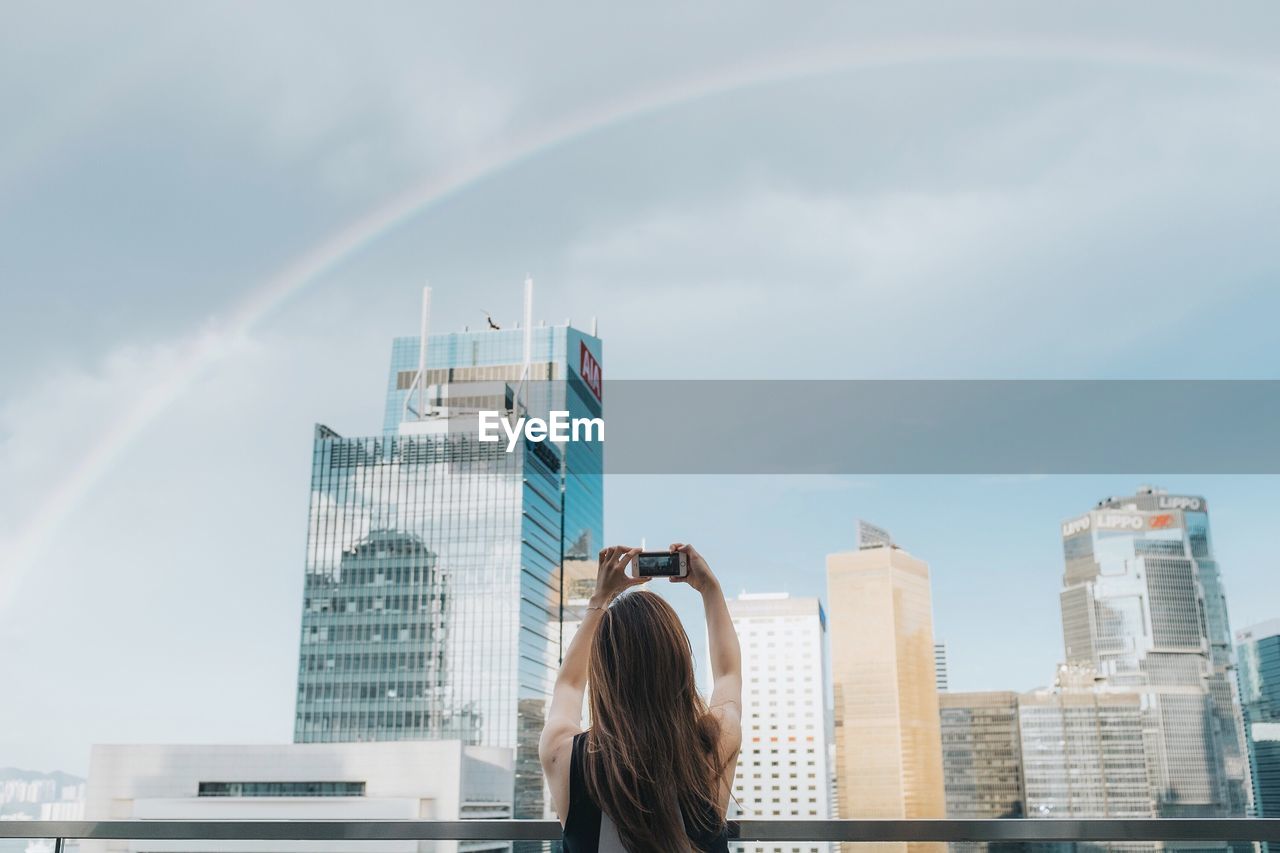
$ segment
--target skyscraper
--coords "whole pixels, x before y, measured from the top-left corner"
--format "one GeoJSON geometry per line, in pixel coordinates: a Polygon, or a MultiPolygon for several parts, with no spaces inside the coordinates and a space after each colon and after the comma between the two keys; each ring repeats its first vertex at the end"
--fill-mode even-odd
{"type": "Polygon", "coordinates": [[[1236,636],[1240,689],[1248,741],[1254,791],[1254,806],[1256,817],[1280,818],[1280,619],[1273,619],[1238,631],[1236,636]]]}
{"type": "Polygon", "coordinates": [[[563,563],[561,587],[563,591],[562,598],[563,613],[562,622],[562,647],[567,648],[585,617],[590,598],[595,590],[598,565],[596,556],[586,554],[584,548],[579,548],[566,553],[563,563]]]}
{"type": "Polygon", "coordinates": [[[937,641],[934,645],[935,683],[937,689],[940,693],[948,691],[948,672],[947,649],[945,642],[937,641]]]}
{"type": "Polygon", "coordinates": [[[1142,695],[1152,799],[1157,816],[1176,817],[1243,815],[1248,801],[1247,770],[1235,683],[1226,606],[1219,571],[1212,552],[1205,498],[1173,495],[1151,487],[1141,487],[1134,496],[1106,498],[1091,512],[1062,524],[1065,570],[1061,602],[1067,663],[1096,671],[1099,687],[1132,689],[1142,695]]]}
{"type": "MultiPolygon", "coordinates": [[[[830,555],[827,559],[839,818],[941,818],[945,816],[938,695],[935,683],[929,565],[895,546],[884,531],[863,524],[858,551],[830,555]]],[[[886,850],[941,850],[941,845],[890,843],[864,846],[886,850]]]]}
{"type": "MultiPolygon", "coordinates": [[[[1016,818],[1024,816],[1024,796],[1017,693],[1003,692],[944,693],[939,696],[946,814],[947,818],[964,819],[1016,818]]],[[[949,845],[953,852],[985,850],[988,845],[982,842],[960,842],[949,845]]]]}
{"type": "Polygon", "coordinates": [[[419,338],[398,338],[393,345],[382,436],[347,438],[318,425],[314,446],[295,732],[297,742],[458,738],[467,744],[515,748],[514,816],[542,817],[546,808],[536,743],[561,654],[566,554],[590,553],[602,536],[601,447],[596,441],[561,444],[522,442],[510,453],[505,444],[477,441],[474,410],[568,411],[574,417],[597,417],[601,414],[600,340],[568,326],[531,327],[527,292],[524,328],[429,336],[424,360],[419,338]]]}
{"type": "MultiPolygon", "coordinates": [[[[826,689],[826,617],[818,598],[792,598],[784,594],[743,594],[727,603],[742,646],[743,672],[742,742],[733,790],[742,815],[761,818],[786,817],[821,819],[830,817],[826,689]]],[[[741,849],[758,853],[802,850],[808,853],[828,853],[828,843],[787,844],[783,845],[743,845],[741,849]]],[[[731,811],[740,811],[731,801],[731,811]]]]}
{"type": "MultiPolygon", "coordinates": [[[[1250,724],[1250,754],[1254,773],[1257,817],[1272,818],[1280,817],[1280,722],[1257,722],[1250,724]]],[[[1277,849],[1276,842],[1261,842],[1263,853],[1277,849]]]]}
{"type": "MultiPolygon", "coordinates": [[[[1095,671],[1085,666],[1062,666],[1054,686],[1018,696],[1018,724],[1027,816],[1045,818],[1080,817],[1151,817],[1152,797],[1147,775],[1146,724],[1142,695],[1136,691],[1099,685],[1095,671]]],[[[1157,844],[1076,844],[1079,849],[1153,850],[1157,844]]]]}

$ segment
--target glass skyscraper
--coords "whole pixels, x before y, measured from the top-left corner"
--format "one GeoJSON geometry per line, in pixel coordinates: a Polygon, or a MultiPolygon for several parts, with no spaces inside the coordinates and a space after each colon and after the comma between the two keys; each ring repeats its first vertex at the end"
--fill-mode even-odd
{"type": "Polygon", "coordinates": [[[1246,720],[1253,722],[1280,722],[1280,617],[1242,629],[1236,635],[1241,701],[1246,720]]]}
{"type": "MultiPolygon", "coordinates": [[[[1254,804],[1256,817],[1280,818],[1280,619],[1273,619],[1241,630],[1236,634],[1240,689],[1248,740],[1254,789],[1254,804]]],[[[1271,844],[1270,849],[1276,849],[1277,845],[1271,844]]]]}
{"type": "Polygon", "coordinates": [[[1248,798],[1248,779],[1226,605],[1219,570],[1212,551],[1206,502],[1203,497],[1174,495],[1145,486],[1134,496],[1106,498],[1091,512],[1062,524],[1065,570],[1061,601],[1067,664],[1093,669],[1100,688],[1135,690],[1142,698],[1151,797],[1156,815],[1166,817],[1245,815],[1248,798]]]}
{"type": "Polygon", "coordinates": [[[523,441],[509,454],[505,442],[479,442],[474,431],[476,408],[519,409],[532,416],[563,409],[573,417],[601,416],[601,341],[567,325],[532,329],[532,359],[526,369],[522,329],[433,335],[428,340],[426,388],[416,384],[419,338],[399,338],[394,341],[381,436],[346,438],[321,425],[315,429],[295,731],[297,743],[458,738],[467,744],[513,748],[516,766],[513,816],[539,819],[545,812],[544,786],[536,746],[562,651],[566,562],[592,561],[602,535],[602,447],[599,442],[539,443],[523,441]]]}
{"type": "MultiPolygon", "coordinates": [[[[1090,666],[1060,666],[1055,686],[1019,695],[1017,703],[1026,815],[1033,818],[1087,817],[1140,818],[1153,815],[1147,756],[1148,735],[1142,693],[1103,686],[1090,666]]],[[[1078,843],[1072,844],[1075,850],[1144,851],[1158,849],[1156,843],[1078,843]]]]}

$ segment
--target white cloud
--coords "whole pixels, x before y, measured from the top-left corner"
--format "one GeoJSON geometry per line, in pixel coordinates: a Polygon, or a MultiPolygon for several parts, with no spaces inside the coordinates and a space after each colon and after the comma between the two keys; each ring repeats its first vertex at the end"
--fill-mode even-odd
{"type": "Polygon", "coordinates": [[[179,144],[189,157],[210,150],[258,155],[278,174],[299,170],[333,189],[364,197],[463,158],[474,146],[503,132],[514,103],[511,83],[491,78],[434,26],[431,9],[409,9],[408,19],[396,22],[382,16],[337,14],[316,4],[303,8],[280,5],[191,4],[186,6],[45,11],[31,8],[0,40],[0,71],[0,110],[22,115],[0,143],[0,178],[24,175],[89,139],[101,138],[106,149],[119,137],[145,127],[146,145],[179,144]],[[29,78],[40,75],[38,98],[29,78]]]}
{"type": "Polygon", "coordinates": [[[436,171],[464,158],[472,149],[502,135],[512,107],[512,92],[483,78],[439,50],[391,51],[380,41],[381,33],[364,31],[364,27],[323,27],[305,21],[301,38],[280,39],[267,27],[240,42],[235,62],[196,69],[197,83],[213,93],[221,112],[257,129],[271,152],[282,161],[315,160],[323,180],[341,190],[364,193],[388,185],[388,180],[436,171]]]}
{"type": "Polygon", "coordinates": [[[625,270],[633,277],[648,275],[660,280],[734,277],[745,283],[782,283],[789,279],[829,285],[855,282],[880,294],[908,285],[939,283],[940,273],[977,254],[1006,229],[1017,212],[1016,199],[996,192],[962,192],[946,195],[891,191],[875,197],[823,196],[787,189],[757,188],[707,207],[664,210],[571,249],[569,262],[583,269],[625,270]]]}
{"type": "Polygon", "coordinates": [[[179,339],[147,345],[124,345],[111,350],[98,364],[88,369],[65,365],[46,372],[24,392],[7,399],[0,408],[0,480],[6,483],[1,506],[5,523],[0,529],[0,612],[11,603],[27,573],[35,569],[51,542],[79,510],[102,478],[171,402],[199,380],[211,351],[224,358],[252,348],[248,340],[223,334],[207,326],[179,339]]]}
{"type": "Polygon", "coordinates": [[[1230,291],[1248,291],[1267,267],[1270,200],[1278,187],[1268,151],[1280,141],[1280,125],[1264,108],[1274,93],[1265,86],[1239,88],[1075,94],[1035,113],[960,136],[956,150],[938,154],[959,170],[936,180],[937,189],[925,191],[892,186],[822,191],[794,182],[760,182],[692,204],[664,203],[586,235],[566,251],[567,274],[585,297],[600,282],[610,282],[629,328],[644,328],[645,366],[657,375],[680,375],[680,364],[714,365],[738,376],[766,376],[781,362],[825,376],[1030,376],[1087,375],[1118,368],[1117,356],[1163,332],[1169,337],[1230,291]],[[973,159],[984,144],[1006,168],[973,159]],[[1032,143],[1052,138],[1059,141],[1051,155],[1032,143]]]}
{"type": "Polygon", "coordinates": [[[330,337],[299,336],[278,327],[252,338],[228,337],[212,323],[166,341],[117,348],[90,367],[31,365],[35,380],[0,407],[0,644],[25,653],[5,656],[5,678],[24,685],[21,701],[0,707],[0,748],[15,764],[83,769],[89,742],[288,739],[306,525],[311,429],[317,417],[340,426],[375,424],[386,356],[384,333],[372,358],[363,333],[342,323],[354,313],[347,298],[319,298],[301,312],[311,329],[326,319],[344,332],[330,337]],[[73,702],[57,685],[75,684],[73,702]]]}

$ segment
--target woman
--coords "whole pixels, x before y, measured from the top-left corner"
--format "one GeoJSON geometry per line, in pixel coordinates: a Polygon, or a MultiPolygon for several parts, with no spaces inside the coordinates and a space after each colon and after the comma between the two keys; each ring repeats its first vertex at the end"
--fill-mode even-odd
{"type": "Polygon", "coordinates": [[[690,585],[702,595],[707,624],[713,683],[709,704],[696,691],[690,643],[677,615],[666,601],[647,590],[618,595],[651,579],[627,577],[626,570],[641,550],[613,547],[600,552],[596,589],[579,630],[565,654],[538,751],[563,831],[564,853],[663,853],[699,851],[728,852],[726,814],[741,737],[741,660],[739,644],[719,582],[693,546],[675,543],[671,548],[688,556],[688,577],[669,580],[690,585]],[[582,730],[583,696],[589,685],[591,727],[582,730]]]}

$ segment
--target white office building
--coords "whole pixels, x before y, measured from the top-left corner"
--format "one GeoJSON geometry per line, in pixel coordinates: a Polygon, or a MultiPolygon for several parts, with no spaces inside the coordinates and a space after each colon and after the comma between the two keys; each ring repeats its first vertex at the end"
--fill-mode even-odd
{"type": "Polygon", "coordinates": [[[78,821],[84,819],[85,807],[85,800],[59,800],[40,804],[40,820],[55,821],[78,821]]]}
{"type": "MultiPolygon", "coordinates": [[[[742,646],[743,668],[742,744],[730,808],[731,816],[769,819],[782,818],[829,819],[832,815],[826,652],[826,617],[818,598],[792,598],[785,594],[743,594],[727,603],[742,646]]],[[[831,846],[826,843],[787,844],[742,844],[741,851],[829,853],[831,846]]]]}
{"type": "MultiPolygon", "coordinates": [[[[514,760],[511,748],[466,746],[456,741],[442,741],[256,745],[96,745],[92,748],[85,819],[216,820],[375,820],[455,820],[511,818],[514,760]]],[[[304,841],[274,842],[183,841],[84,841],[82,853],[302,853],[444,853],[509,850],[509,842],[406,841],[328,842],[304,841]]]]}

